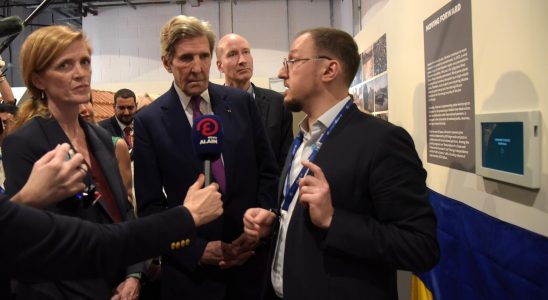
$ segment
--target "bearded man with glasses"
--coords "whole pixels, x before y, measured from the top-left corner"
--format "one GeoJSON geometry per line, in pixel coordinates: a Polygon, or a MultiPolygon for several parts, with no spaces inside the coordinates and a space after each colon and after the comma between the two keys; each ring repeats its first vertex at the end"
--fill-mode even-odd
{"type": "Polygon", "coordinates": [[[436,220],[428,199],[428,191],[425,183],[426,175],[409,134],[402,128],[360,111],[352,102],[348,90],[360,62],[357,45],[352,37],[343,31],[330,28],[315,28],[300,33],[292,44],[289,54],[278,74],[286,87],[284,103],[291,111],[305,111],[306,117],[300,125],[300,132],[293,144],[280,179],[279,213],[257,208],[249,209],[244,216],[244,230],[251,238],[260,239],[272,235],[274,245],[269,266],[270,276],[267,299],[397,299],[396,271],[400,269],[414,271],[426,271],[435,266],[439,258],[439,248],[436,236],[436,220]]]}

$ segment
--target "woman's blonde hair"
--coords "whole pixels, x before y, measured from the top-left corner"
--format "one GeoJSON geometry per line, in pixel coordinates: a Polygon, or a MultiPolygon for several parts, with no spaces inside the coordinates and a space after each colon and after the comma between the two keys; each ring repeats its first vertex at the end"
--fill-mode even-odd
{"type": "Polygon", "coordinates": [[[31,99],[25,100],[18,112],[13,129],[15,129],[34,117],[39,116],[47,118],[52,117],[47,107],[47,100],[43,91],[36,87],[32,80],[34,74],[39,74],[48,68],[61,53],[75,41],[83,41],[91,54],[91,47],[82,32],[65,25],[56,25],[41,28],[35,31],[28,36],[21,47],[20,56],[20,67],[23,80],[31,95],[31,99]]]}

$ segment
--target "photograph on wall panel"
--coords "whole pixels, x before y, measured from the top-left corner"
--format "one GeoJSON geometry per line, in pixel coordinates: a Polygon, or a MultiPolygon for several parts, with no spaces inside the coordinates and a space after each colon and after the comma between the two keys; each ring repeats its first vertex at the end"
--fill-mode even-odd
{"type": "Polygon", "coordinates": [[[385,34],[375,42],[373,46],[374,68],[374,74],[377,75],[382,73],[386,71],[387,70],[387,66],[386,43],[386,34],[385,34]]]}
{"type": "Polygon", "coordinates": [[[388,83],[387,64],[386,33],[377,40],[366,48],[360,55],[361,63],[353,82],[349,92],[353,96],[354,102],[361,110],[367,113],[372,114],[383,119],[388,120],[388,83]]]}
{"type": "Polygon", "coordinates": [[[362,79],[362,65],[360,64],[356,74],[353,80],[353,81],[350,86],[351,86],[351,88],[361,84],[363,80],[362,79]]]}
{"type": "Polygon", "coordinates": [[[373,51],[372,47],[370,47],[361,53],[361,61],[362,75],[363,81],[366,81],[374,76],[374,66],[373,55],[373,51]]]}

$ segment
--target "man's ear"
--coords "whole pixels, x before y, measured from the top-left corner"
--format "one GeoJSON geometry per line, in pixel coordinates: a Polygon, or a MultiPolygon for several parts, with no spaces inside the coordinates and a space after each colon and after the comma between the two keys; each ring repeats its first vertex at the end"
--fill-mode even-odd
{"type": "Polygon", "coordinates": [[[171,63],[166,56],[162,56],[161,59],[165,69],[170,73],[172,73],[171,64],[171,63]]]}
{"type": "Polygon", "coordinates": [[[39,89],[40,90],[44,90],[45,88],[45,86],[42,79],[40,75],[35,72],[33,72],[31,76],[31,81],[35,87],[39,89]]]}
{"type": "Polygon", "coordinates": [[[325,64],[322,70],[323,70],[321,77],[323,81],[331,81],[338,77],[342,75],[342,73],[341,64],[336,60],[329,60],[326,65],[325,64]]]}
{"type": "Polygon", "coordinates": [[[224,73],[222,67],[222,61],[221,63],[218,59],[216,62],[216,65],[220,73],[224,73]]]}

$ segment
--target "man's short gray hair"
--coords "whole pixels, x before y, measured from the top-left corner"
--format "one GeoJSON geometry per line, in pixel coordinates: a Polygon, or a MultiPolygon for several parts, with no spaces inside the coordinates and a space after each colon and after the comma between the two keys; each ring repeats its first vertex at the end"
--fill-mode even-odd
{"type": "Polygon", "coordinates": [[[160,43],[161,41],[161,54],[163,57],[167,57],[170,62],[172,61],[174,55],[176,43],[181,39],[205,36],[207,37],[209,44],[211,54],[213,51],[216,37],[209,22],[200,20],[191,16],[179,15],[172,18],[167,22],[164,25],[161,30],[160,43]]]}

